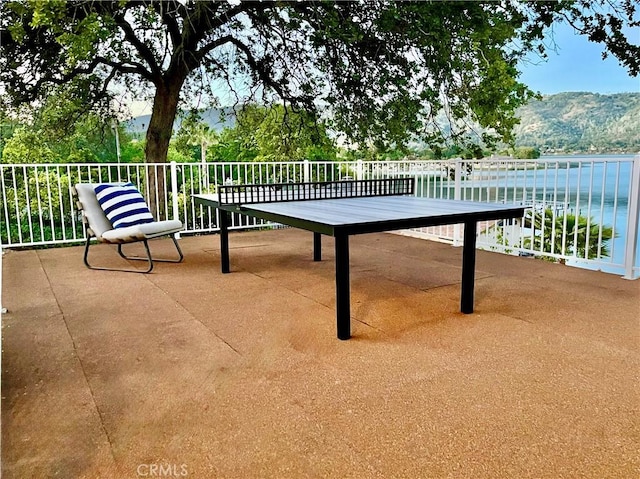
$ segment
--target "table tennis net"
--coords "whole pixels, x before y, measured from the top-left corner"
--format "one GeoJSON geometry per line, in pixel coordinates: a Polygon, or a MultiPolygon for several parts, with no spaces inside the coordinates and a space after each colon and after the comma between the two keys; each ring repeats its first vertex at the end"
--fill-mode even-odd
{"type": "Polygon", "coordinates": [[[402,195],[413,195],[415,187],[414,178],[380,178],[382,179],[358,180],[349,180],[313,182],[266,184],[223,185],[218,187],[219,200],[221,204],[243,204],[294,201],[328,199],[402,195]]]}

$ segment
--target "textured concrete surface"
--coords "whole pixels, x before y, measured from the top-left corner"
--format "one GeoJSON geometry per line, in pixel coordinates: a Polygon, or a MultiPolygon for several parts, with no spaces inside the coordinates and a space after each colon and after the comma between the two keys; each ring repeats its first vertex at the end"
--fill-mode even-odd
{"type": "MultiPolygon", "coordinates": [[[[82,247],[8,252],[4,257],[2,336],[2,478],[125,478],[158,477],[225,478],[628,478],[640,476],[639,374],[640,370],[640,281],[626,281],[616,276],[487,252],[478,252],[475,314],[459,314],[461,248],[390,234],[358,236],[351,240],[352,340],[343,342],[335,339],[333,240],[324,238],[324,262],[312,262],[312,235],[295,229],[231,234],[231,275],[220,274],[218,236],[183,238],[184,264],[159,264],[150,276],[89,270],[82,265],[82,247]]],[[[126,265],[110,246],[98,246],[95,260],[126,265]]],[[[171,242],[155,241],[152,250],[171,253],[171,242]]]]}

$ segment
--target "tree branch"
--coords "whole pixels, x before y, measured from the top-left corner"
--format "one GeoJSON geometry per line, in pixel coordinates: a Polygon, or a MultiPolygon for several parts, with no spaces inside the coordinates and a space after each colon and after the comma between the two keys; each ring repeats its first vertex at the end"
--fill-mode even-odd
{"type": "Polygon", "coordinates": [[[127,62],[131,64],[129,65],[126,63],[121,63],[110,60],[104,57],[96,57],[96,60],[105,65],[111,66],[115,70],[122,73],[127,73],[138,74],[149,81],[153,81],[154,77],[151,72],[144,67],[141,63],[135,62],[127,62]]]}
{"type": "Polygon", "coordinates": [[[206,55],[216,48],[228,43],[233,43],[234,38],[231,35],[227,35],[216,39],[208,43],[195,52],[196,58],[200,61],[202,61],[206,55]]]}
{"type": "Polygon", "coordinates": [[[167,2],[151,2],[152,7],[161,18],[164,25],[166,25],[171,41],[175,49],[181,44],[182,36],[178,23],[169,8],[165,9],[166,4],[173,7],[173,11],[177,12],[184,19],[186,19],[187,13],[186,8],[177,2],[173,1],[167,2]]]}
{"type": "Polygon", "coordinates": [[[152,51],[145,43],[139,40],[130,24],[125,20],[124,15],[119,13],[112,15],[117,24],[122,30],[125,36],[125,39],[133,46],[134,46],[142,58],[146,61],[150,68],[151,78],[152,81],[157,82],[162,76],[162,71],[160,67],[157,63],[152,51]]]}
{"type": "Polygon", "coordinates": [[[250,67],[259,77],[263,84],[274,89],[282,99],[290,99],[290,98],[279,83],[275,82],[265,67],[264,61],[255,58],[251,49],[239,40],[231,36],[222,37],[225,39],[225,43],[231,43],[244,54],[250,67]]]}

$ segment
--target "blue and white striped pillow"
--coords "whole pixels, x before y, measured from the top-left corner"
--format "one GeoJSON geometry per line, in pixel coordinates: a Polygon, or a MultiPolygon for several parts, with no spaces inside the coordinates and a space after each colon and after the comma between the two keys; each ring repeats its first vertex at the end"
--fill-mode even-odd
{"type": "Polygon", "coordinates": [[[96,198],[114,228],[122,228],[134,225],[153,222],[154,219],[143,197],[133,184],[128,183],[124,184],[100,184],[95,187],[96,198]]]}

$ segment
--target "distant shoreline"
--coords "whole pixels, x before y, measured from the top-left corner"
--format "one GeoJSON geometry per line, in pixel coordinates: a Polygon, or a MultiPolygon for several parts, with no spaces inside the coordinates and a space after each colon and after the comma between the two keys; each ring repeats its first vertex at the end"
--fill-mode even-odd
{"type": "Polygon", "coordinates": [[[616,151],[594,152],[582,152],[578,151],[574,152],[556,152],[558,153],[541,152],[540,158],[576,157],[575,156],[588,158],[615,157],[633,157],[640,154],[640,150],[635,152],[631,151],[622,151],[624,152],[616,151]]]}

